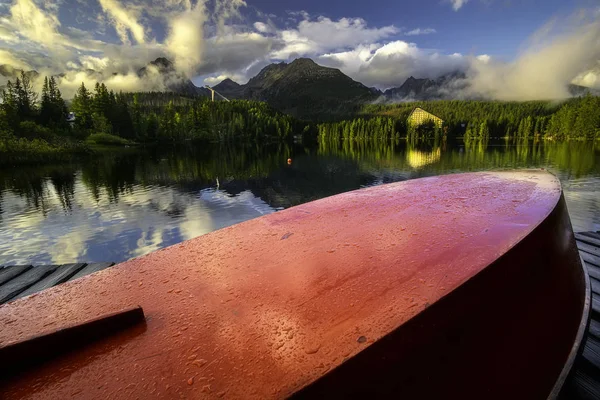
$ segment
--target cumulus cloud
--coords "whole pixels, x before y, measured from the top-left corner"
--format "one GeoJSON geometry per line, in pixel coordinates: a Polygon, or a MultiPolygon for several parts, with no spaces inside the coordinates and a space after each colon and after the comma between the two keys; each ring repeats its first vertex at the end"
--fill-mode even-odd
{"type": "Polygon", "coordinates": [[[14,54],[4,49],[0,49],[0,65],[5,64],[15,68],[27,71],[32,69],[30,64],[25,61],[25,60],[20,58],[14,54]]]}
{"type": "Polygon", "coordinates": [[[199,2],[194,5],[188,4],[186,10],[178,15],[169,22],[169,35],[166,41],[166,49],[175,57],[175,61],[178,68],[182,69],[188,73],[192,72],[202,59],[204,39],[204,24],[207,19],[204,2],[199,2]]]}
{"type": "MultiPolygon", "coordinates": [[[[393,26],[371,26],[362,18],[332,18],[310,15],[303,11],[287,13],[283,29],[262,13],[256,11],[257,22],[240,15],[240,10],[246,3],[241,0],[106,0],[91,3],[78,0],[86,10],[88,29],[70,26],[57,18],[67,3],[46,0],[12,0],[11,4],[0,8],[0,64],[8,64],[21,69],[35,69],[44,74],[65,73],[63,87],[70,94],[83,82],[92,85],[98,80],[103,80],[114,90],[159,90],[163,83],[158,76],[138,79],[137,70],[158,57],[164,56],[174,61],[179,72],[213,86],[227,76],[242,84],[271,62],[290,61],[298,57],[310,57],[324,65],[337,68],[362,83],[382,89],[401,85],[410,75],[419,78],[435,78],[458,70],[467,74],[470,94],[509,100],[564,97],[567,93],[567,83],[572,82],[592,87],[600,86],[599,15],[595,15],[596,20],[586,22],[576,19],[574,27],[566,22],[554,20],[540,28],[524,46],[517,58],[510,62],[502,62],[487,54],[465,55],[446,50],[424,48],[412,42],[413,37],[437,33],[433,27],[403,30],[393,26]]],[[[467,0],[452,0],[456,10],[466,4],[467,0]]]]}
{"type": "Polygon", "coordinates": [[[130,44],[129,31],[137,43],[145,43],[145,34],[144,27],[138,22],[136,13],[126,9],[116,0],[98,0],[104,12],[108,14],[113,23],[119,37],[123,43],[130,44]]]}
{"type": "Polygon", "coordinates": [[[255,22],[253,25],[255,29],[259,32],[264,33],[270,33],[272,32],[272,28],[268,25],[262,22],[255,22]]]}
{"type": "Polygon", "coordinates": [[[458,53],[447,55],[434,51],[419,48],[416,44],[399,40],[382,45],[373,45],[361,46],[349,51],[325,54],[318,59],[324,64],[339,68],[355,79],[360,81],[369,86],[376,86],[382,88],[387,88],[401,85],[408,77],[413,76],[424,78],[434,78],[458,70],[465,70],[468,66],[467,58],[458,53]]]}
{"type": "Polygon", "coordinates": [[[360,18],[342,18],[336,21],[330,19],[326,17],[319,17],[315,20],[311,20],[307,15],[295,29],[283,30],[278,36],[284,47],[273,54],[273,58],[284,60],[296,56],[311,55],[331,51],[335,49],[341,49],[350,48],[369,43],[373,43],[399,33],[399,29],[392,25],[379,28],[368,28],[366,21],[360,18]]]}

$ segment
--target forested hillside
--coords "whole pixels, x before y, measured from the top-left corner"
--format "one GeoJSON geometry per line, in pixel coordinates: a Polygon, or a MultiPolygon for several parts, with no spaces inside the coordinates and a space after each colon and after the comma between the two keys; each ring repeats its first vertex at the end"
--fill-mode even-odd
{"type": "Polygon", "coordinates": [[[373,104],[364,106],[359,116],[353,119],[339,122],[319,125],[319,134],[321,138],[388,138],[409,136],[411,132],[406,122],[409,115],[415,107],[419,107],[445,120],[443,128],[436,133],[433,127],[425,127],[416,133],[420,136],[440,136],[474,138],[507,137],[524,139],[538,137],[557,139],[593,139],[600,138],[600,97],[587,95],[579,98],[574,98],[562,103],[543,101],[518,102],[480,101],[437,101],[390,104],[373,104]]]}
{"type": "Polygon", "coordinates": [[[239,100],[228,102],[211,102],[206,97],[190,96],[173,93],[115,93],[103,84],[97,84],[92,92],[82,83],[69,105],[63,98],[54,78],[45,79],[41,94],[36,93],[28,76],[23,73],[13,82],[9,81],[1,93],[0,116],[0,152],[29,151],[53,152],[60,150],[85,150],[83,143],[112,144],[129,144],[135,142],[178,141],[195,139],[213,141],[258,141],[289,140],[294,133],[308,132],[309,127],[290,116],[276,111],[265,103],[253,101],[239,100]]]}
{"type": "Polygon", "coordinates": [[[13,82],[9,82],[1,93],[0,114],[0,152],[28,152],[88,151],[87,144],[128,144],[167,141],[174,142],[189,140],[224,141],[275,141],[288,140],[299,134],[320,140],[367,139],[463,137],[468,140],[493,137],[565,139],[600,139],[600,97],[589,95],[560,103],[544,101],[520,102],[476,101],[437,101],[389,104],[371,104],[363,106],[355,117],[347,120],[316,125],[303,122],[291,116],[277,111],[264,102],[245,100],[221,101],[213,102],[202,96],[157,92],[135,93],[115,93],[103,84],[97,84],[92,91],[82,83],[71,103],[65,102],[54,78],[46,78],[41,93],[34,91],[28,75],[24,73],[13,82]],[[407,125],[407,119],[414,107],[420,107],[444,120],[441,129],[427,123],[414,129],[407,125]]]}

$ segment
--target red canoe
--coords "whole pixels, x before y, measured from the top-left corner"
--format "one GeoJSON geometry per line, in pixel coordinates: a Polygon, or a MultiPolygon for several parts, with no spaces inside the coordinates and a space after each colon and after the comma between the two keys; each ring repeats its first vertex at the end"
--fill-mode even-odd
{"type": "Polygon", "coordinates": [[[0,394],[9,399],[204,398],[362,397],[404,398],[543,399],[556,392],[578,344],[581,321],[585,314],[586,283],[558,179],[543,171],[458,174],[427,178],[364,189],[319,200],[226,228],[118,265],[0,307],[0,351],[5,357],[0,394]],[[65,340],[43,341],[82,325],[129,309],[132,322],[142,306],[146,322],[121,325],[95,339],[93,330],[81,331],[72,347],[65,340]],[[54,349],[56,354],[41,364],[42,352],[54,349]]]}

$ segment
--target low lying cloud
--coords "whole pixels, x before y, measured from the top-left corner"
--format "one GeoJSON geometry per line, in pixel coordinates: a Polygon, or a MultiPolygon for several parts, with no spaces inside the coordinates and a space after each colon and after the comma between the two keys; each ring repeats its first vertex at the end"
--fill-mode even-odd
{"type": "Polygon", "coordinates": [[[448,73],[459,70],[464,70],[468,68],[468,59],[460,54],[445,55],[438,52],[419,48],[416,44],[399,40],[382,45],[376,45],[360,46],[350,51],[326,54],[319,57],[319,61],[325,65],[338,68],[347,73],[352,77],[368,86],[375,86],[383,89],[401,85],[408,77],[413,76],[421,78],[435,78],[448,73]]]}
{"type": "Polygon", "coordinates": [[[514,62],[504,63],[486,59],[473,59],[470,66],[469,76],[471,81],[471,90],[476,93],[482,93],[492,98],[504,100],[561,99],[569,96],[568,84],[573,83],[583,84],[588,83],[596,84],[596,74],[592,68],[597,68],[600,55],[600,21],[592,21],[556,35],[550,31],[546,31],[543,37],[539,37],[530,47],[525,49],[514,62]]]}

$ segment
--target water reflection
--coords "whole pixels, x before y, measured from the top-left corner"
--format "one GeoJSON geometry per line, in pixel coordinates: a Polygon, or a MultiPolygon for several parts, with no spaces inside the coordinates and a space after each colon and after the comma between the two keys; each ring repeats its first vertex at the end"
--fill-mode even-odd
{"type": "Polygon", "coordinates": [[[424,176],[465,171],[511,168],[545,167],[558,175],[562,182],[575,230],[600,230],[600,199],[596,192],[600,187],[600,149],[598,144],[587,142],[485,142],[447,143],[443,141],[428,143],[343,141],[339,143],[324,143],[315,149],[298,146],[202,147],[188,146],[180,148],[135,150],[101,155],[79,163],[16,168],[0,170],[0,264],[19,263],[56,263],[80,261],[122,261],[239,222],[298,204],[357,188],[424,176]]]}

